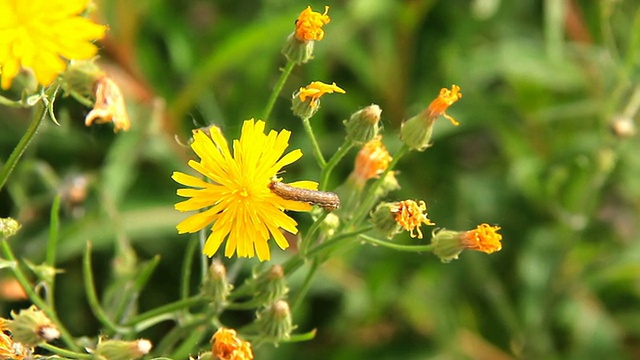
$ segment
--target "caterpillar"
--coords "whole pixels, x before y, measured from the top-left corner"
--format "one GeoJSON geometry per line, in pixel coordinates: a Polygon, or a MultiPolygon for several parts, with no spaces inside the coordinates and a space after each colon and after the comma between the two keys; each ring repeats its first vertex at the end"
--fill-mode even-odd
{"type": "Polygon", "coordinates": [[[271,181],[268,186],[273,193],[284,199],[310,203],[310,204],[317,205],[321,207],[328,212],[330,212],[338,209],[340,204],[340,200],[336,193],[316,190],[312,190],[295,187],[278,181],[271,181]]]}

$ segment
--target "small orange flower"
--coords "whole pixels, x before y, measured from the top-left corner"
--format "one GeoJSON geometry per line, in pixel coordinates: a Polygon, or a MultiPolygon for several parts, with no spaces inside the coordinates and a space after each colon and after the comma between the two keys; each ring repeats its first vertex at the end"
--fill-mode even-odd
{"type": "Polygon", "coordinates": [[[325,12],[322,14],[313,11],[309,5],[300,15],[295,24],[296,27],[295,34],[296,39],[302,42],[315,41],[319,41],[323,39],[325,34],[322,26],[326,25],[331,20],[327,13],[329,9],[329,6],[325,6],[325,12]]]}
{"type": "Polygon", "coordinates": [[[502,246],[501,244],[502,236],[496,232],[501,228],[498,226],[491,226],[485,223],[478,225],[476,229],[464,232],[461,238],[461,245],[466,249],[474,250],[484,252],[488,254],[501,250],[502,246]]]}
{"type": "Polygon", "coordinates": [[[450,106],[463,96],[460,92],[460,87],[456,85],[452,85],[452,89],[451,90],[444,88],[442,88],[437,98],[431,102],[426,110],[430,119],[434,119],[441,115],[451,121],[453,125],[457,126],[459,123],[452,117],[446,114],[445,112],[448,108],[450,106]]]}
{"type": "Polygon", "coordinates": [[[87,115],[85,119],[85,125],[90,126],[94,122],[101,123],[114,122],[114,131],[124,130],[127,131],[130,127],[130,121],[126,109],[123,95],[119,87],[112,79],[107,76],[103,76],[97,80],[94,86],[95,94],[95,106],[87,115]]]}
{"type": "Polygon", "coordinates": [[[406,200],[397,203],[390,209],[395,218],[395,221],[407,231],[409,231],[411,237],[417,237],[421,239],[423,236],[420,227],[422,223],[429,225],[436,225],[430,221],[424,213],[427,209],[424,201],[420,201],[417,203],[412,200],[406,200]],[[417,234],[413,233],[416,229],[417,234]]]}
{"type": "Polygon", "coordinates": [[[357,156],[355,162],[354,176],[357,183],[363,185],[368,179],[376,178],[387,169],[392,158],[386,148],[382,143],[381,136],[376,136],[375,138],[369,141],[362,147],[357,156]]]}
{"type": "Polygon", "coordinates": [[[220,328],[213,336],[211,340],[212,344],[212,352],[218,360],[248,360],[253,359],[253,355],[250,343],[239,338],[235,330],[230,329],[220,328]]]}
{"type": "Polygon", "coordinates": [[[305,102],[308,98],[312,107],[316,107],[318,103],[319,98],[326,94],[330,94],[335,92],[344,94],[345,90],[342,89],[335,84],[335,82],[329,85],[319,81],[314,81],[305,87],[301,87],[298,92],[297,95],[302,102],[305,102]]]}

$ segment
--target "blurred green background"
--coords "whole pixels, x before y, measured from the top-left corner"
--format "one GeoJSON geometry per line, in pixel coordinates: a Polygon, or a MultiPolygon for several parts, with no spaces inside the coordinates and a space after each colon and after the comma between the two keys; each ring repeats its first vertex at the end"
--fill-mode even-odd
{"type": "MultiPolygon", "coordinates": [[[[465,251],[457,261],[443,265],[431,254],[404,253],[358,244],[329,260],[320,271],[302,308],[293,316],[298,332],[318,331],[313,341],[260,347],[256,359],[373,359],[630,359],[640,357],[640,238],[638,234],[640,195],[640,159],[635,120],[640,101],[640,6],[636,0],[567,1],[434,0],[301,2],[297,1],[107,0],[97,2],[96,21],[109,24],[108,38],[102,41],[101,64],[125,90],[133,130],[114,135],[110,124],[85,128],[82,121],[89,109],[66,97],[55,102],[61,127],[49,122],[44,126],[0,195],[0,217],[15,216],[24,227],[11,241],[19,256],[38,263],[44,258],[50,207],[56,193],[64,194],[59,255],[58,313],[74,335],[96,335],[99,328],[90,312],[81,286],[81,256],[88,240],[94,244],[94,265],[99,291],[109,294],[108,282],[132,259],[116,249],[123,238],[130,240],[140,262],[161,255],[159,267],[140,296],[140,311],[178,299],[180,271],[189,237],[176,235],[175,225],[185,216],[174,210],[176,184],[169,177],[174,170],[186,171],[190,152],[176,140],[186,143],[192,128],[216,123],[230,139],[237,137],[243,119],[258,118],[285,62],[280,50],[297,17],[308,4],[317,12],[330,5],[325,39],[315,44],[315,60],[294,69],[268,123],[269,128],[293,130],[292,148],[301,148],[306,156],[287,169],[287,180],[318,179],[319,172],[300,122],[290,111],[290,93],[312,81],[336,82],[347,94],[325,96],[312,122],[326,157],[332,154],[344,139],[342,121],[358,109],[375,102],[383,108],[384,140],[392,153],[401,146],[396,134],[402,121],[423,110],[444,86],[459,85],[464,97],[447,111],[462,124],[456,128],[443,118],[437,121],[432,147],[422,153],[412,152],[399,163],[401,190],[390,195],[389,200],[425,199],[430,217],[439,227],[467,231],[482,222],[502,226],[503,251],[490,255],[465,251]],[[71,194],[78,189],[87,191],[77,201],[71,194]]],[[[0,155],[5,160],[28,125],[29,111],[1,108],[0,155]]],[[[352,169],[353,151],[331,178],[332,188],[340,184],[352,169]]],[[[174,325],[164,322],[143,334],[154,341],[174,325]]],[[[236,325],[251,321],[251,314],[229,313],[222,319],[236,325]]],[[[256,258],[231,267],[231,274],[248,274],[256,258]]],[[[2,316],[26,303],[1,300],[2,316]]],[[[300,286],[302,270],[291,279],[292,293],[300,286]]],[[[413,245],[417,240],[404,235],[394,241],[413,245]]],[[[308,216],[296,214],[303,230],[309,222],[308,216]]],[[[288,256],[274,249],[274,263],[288,256]]]]}

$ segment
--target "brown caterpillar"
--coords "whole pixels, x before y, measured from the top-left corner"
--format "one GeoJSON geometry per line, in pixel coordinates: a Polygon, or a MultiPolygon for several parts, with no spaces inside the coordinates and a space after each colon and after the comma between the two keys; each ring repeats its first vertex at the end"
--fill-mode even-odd
{"type": "Polygon", "coordinates": [[[316,190],[312,190],[295,187],[278,181],[271,181],[268,186],[273,193],[284,199],[310,203],[310,204],[317,205],[321,207],[328,212],[330,212],[338,209],[340,204],[340,200],[336,193],[316,190]]]}

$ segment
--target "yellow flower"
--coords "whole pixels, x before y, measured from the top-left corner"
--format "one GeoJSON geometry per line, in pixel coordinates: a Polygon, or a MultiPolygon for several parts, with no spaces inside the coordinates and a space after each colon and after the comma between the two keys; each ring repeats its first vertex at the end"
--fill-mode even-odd
{"type": "Polygon", "coordinates": [[[489,254],[501,250],[502,246],[501,242],[502,236],[496,232],[501,228],[498,226],[491,226],[487,224],[481,224],[475,229],[467,231],[454,231],[443,229],[434,233],[431,242],[433,246],[433,253],[440,258],[442,262],[449,262],[454,259],[457,259],[460,253],[465,249],[479,251],[489,254]]]}
{"type": "Polygon", "coordinates": [[[212,346],[212,352],[218,360],[249,360],[253,359],[253,355],[250,343],[239,338],[235,330],[230,329],[220,328],[213,336],[211,340],[212,346]]]}
{"type": "Polygon", "coordinates": [[[331,84],[326,84],[319,81],[315,81],[304,87],[302,87],[293,94],[292,105],[292,110],[295,115],[301,118],[310,118],[318,111],[320,102],[319,100],[324,94],[337,92],[338,93],[345,93],[345,91],[336,85],[335,82],[331,84]]]}
{"type": "Polygon", "coordinates": [[[319,41],[323,39],[325,34],[322,26],[326,25],[331,20],[327,13],[329,9],[329,6],[325,6],[325,12],[322,14],[313,11],[309,5],[300,15],[295,24],[296,28],[295,32],[295,36],[300,42],[319,41]]]}
{"type": "MultiPolygon", "coordinates": [[[[262,261],[271,259],[268,241],[272,236],[281,250],[290,246],[281,232],[281,228],[293,234],[297,234],[297,223],[283,212],[285,210],[308,211],[312,208],[309,204],[291,200],[286,200],[271,192],[269,185],[281,168],[296,161],[303,155],[299,148],[283,155],[288,145],[290,132],[286,130],[279,132],[272,130],[268,135],[264,135],[265,123],[260,120],[256,121],[252,119],[244,122],[240,139],[233,142],[233,155],[229,150],[228,144],[217,127],[209,127],[210,137],[200,130],[194,130],[194,138],[191,147],[200,158],[199,162],[192,160],[188,162],[191,167],[211,180],[211,183],[180,172],[174,172],[172,177],[177,183],[197,189],[188,188],[178,189],[177,195],[191,198],[176,204],[175,208],[181,212],[207,209],[184,220],[177,227],[179,233],[194,233],[213,222],[212,231],[204,245],[204,253],[211,257],[218,249],[226,238],[225,256],[230,257],[236,253],[240,257],[257,257],[262,261]]],[[[317,182],[301,181],[291,184],[301,188],[313,189],[317,187],[317,182]]]]}
{"type": "Polygon", "coordinates": [[[386,148],[382,143],[380,135],[365,144],[358,153],[355,162],[355,168],[353,173],[356,183],[362,186],[370,179],[376,178],[387,169],[392,158],[386,148]]]}
{"type": "Polygon", "coordinates": [[[461,246],[466,249],[484,252],[488,254],[501,250],[502,246],[501,244],[502,236],[496,232],[501,228],[498,226],[490,226],[484,222],[482,225],[478,225],[476,229],[464,232],[461,237],[461,246]]]}
{"type": "Polygon", "coordinates": [[[5,331],[8,330],[6,325],[8,320],[0,318],[0,359],[23,359],[24,355],[22,354],[21,347],[19,343],[15,343],[10,335],[6,334],[5,331]]]}
{"type": "Polygon", "coordinates": [[[335,92],[344,94],[346,92],[334,83],[330,84],[326,84],[322,82],[318,81],[314,81],[305,87],[300,88],[297,94],[301,101],[305,102],[308,98],[312,106],[316,106],[319,98],[328,93],[329,94],[335,92]]]}
{"type": "Polygon", "coordinates": [[[128,131],[130,127],[130,120],[127,113],[123,95],[117,84],[109,77],[105,75],[98,79],[94,85],[95,95],[95,103],[94,107],[87,115],[85,119],[85,125],[90,126],[93,122],[102,123],[113,122],[115,132],[122,130],[128,131]]]}
{"type": "Polygon", "coordinates": [[[390,210],[394,216],[395,220],[401,227],[410,232],[411,237],[417,237],[421,239],[423,236],[420,227],[423,223],[427,225],[434,225],[423,212],[427,210],[425,202],[423,201],[416,202],[412,200],[405,200],[393,204],[390,210]],[[413,233],[416,229],[417,234],[413,233]]]}
{"type": "Polygon", "coordinates": [[[452,85],[452,89],[450,90],[443,88],[440,91],[438,97],[431,102],[427,109],[428,117],[434,119],[441,115],[452,122],[451,123],[456,126],[460,124],[452,117],[446,114],[445,112],[448,108],[450,106],[462,97],[462,94],[458,91],[460,91],[460,87],[456,85],[452,85]]]}
{"type": "Polygon", "coordinates": [[[1,88],[8,89],[21,67],[29,68],[33,71],[38,82],[45,86],[51,84],[58,74],[64,71],[67,65],[67,60],[92,58],[97,52],[97,48],[91,41],[102,38],[106,30],[106,26],[95,24],[90,20],[80,16],[88,6],[90,0],[0,0],[0,64],[2,71],[1,88]]]}

